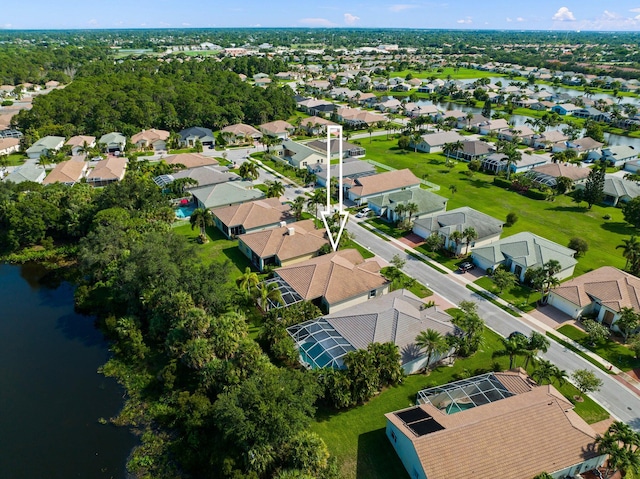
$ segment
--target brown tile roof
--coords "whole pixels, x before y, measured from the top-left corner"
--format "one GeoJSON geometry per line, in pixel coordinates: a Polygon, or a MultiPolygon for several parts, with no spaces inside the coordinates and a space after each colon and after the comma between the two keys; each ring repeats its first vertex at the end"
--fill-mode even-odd
{"type": "Polygon", "coordinates": [[[97,162],[93,170],[91,170],[87,176],[87,180],[103,180],[101,181],[110,180],[121,180],[124,176],[128,159],[125,157],[110,156],[105,159],[97,162]]]}
{"type": "Polygon", "coordinates": [[[171,134],[169,132],[164,130],[151,129],[149,130],[144,130],[136,134],[131,137],[131,141],[134,145],[141,141],[153,142],[159,140],[167,140],[171,134]]]}
{"type": "Polygon", "coordinates": [[[315,253],[323,246],[330,243],[325,237],[325,229],[316,229],[313,220],[305,220],[296,223],[292,223],[284,227],[240,235],[238,238],[244,242],[254,253],[261,257],[277,256],[281,261],[285,261],[306,255],[315,253]],[[290,229],[294,229],[294,234],[290,235],[290,229]]]}
{"type": "Polygon", "coordinates": [[[309,117],[305,118],[300,122],[301,126],[308,126],[310,127],[314,125],[334,125],[332,126],[339,125],[336,123],[321,117],[313,116],[315,117],[309,117]]]}
{"type": "Polygon", "coordinates": [[[291,206],[287,204],[282,204],[278,198],[267,198],[245,203],[217,208],[213,209],[212,212],[219,220],[229,227],[241,225],[247,230],[268,225],[276,224],[282,221],[286,221],[291,219],[291,206]]]}
{"type": "Polygon", "coordinates": [[[217,165],[220,163],[214,158],[205,156],[201,154],[197,153],[182,153],[179,154],[167,156],[163,159],[166,163],[171,165],[180,164],[184,165],[186,169],[194,168],[202,166],[213,165],[217,165]]]}
{"type": "Polygon", "coordinates": [[[233,134],[236,136],[248,135],[253,136],[262,136],[262,133],[252,126],[245,124],[239,123],[241,124],[236,124],[227,126],[221,129],[221,133],[228,132],[233,134]]]}
{"type": "Polygon", "coordinates": [[[58,163],[55,167],[44,180],[42,184],[50,184],[58,182],[65,183],[74,183],[80,180],[88,164],[81,159],[72,159],[58,163]]]}
{"type": "Polygon", "coordinates": [[[567,177],[574,181],[581,180],[589,176],[590,169],[576,166],[568,166],[558,163],[549,163],[533,168],[533,171],[557,178],[561,176],[567,177]]]}
{"type": "Polygon", "coordinates": [[[640,279],[632,275],[611,266],[604,266],[575,278],[555,288],[552,293],[568,300],[572,303],[582,307],[594,302],[592,298],[597,298],[602,304],[615,311],[619,311],[624,307],[629,307],[640,312],[640,279]]]}
{"type": "Polygon", "coordinates": [[[418,437],[393,413],[386,414],[387,419],[406,435],[413,444],[426,474],[429,479],[473,478],[488,478],[517,479],[530,478],[543,471],[553,472],[598,456],[593,448],[596,432],[572,410],[572,406],[553,386],[545,385],[492,403],[479,406],[449,415],[429,404],[419,406],[442,425],[445,429],[418,437]]]}
{"type": "Polygon", "coordinates": [[[329,304],[334,304],[343,300],[357,296],[385,285],[388,281],[379,273],[380,267],[376,260],[365,261],[356,249],[347,249],[317,257],[291,266],[281,267],[275,273],[282,278],[299,294],[306,300],[312,300],[323,296],[329,304]]]}
{"type": "Polygon", "coordinates": [[[294,129],[294,126],[287,122],[282,120],[277,120],[272,122],[271,122],[260,125],[260,129],[265,133],[275,135],[289,131],[294,129]]]}
{"type": "Polygon", "coordinates": [[[20,144],[20,140],[17,138],[0,138],[0,151],[2,151],[6,149],[15,147],[15,146],[20,144]]]}
{"type": "Polygon", "coordinates": [[[408,169],[402,169],[359,178],[355,179],[356,186],[352,187],[350,191],[360,197],[373,195],[393,190],[419,185],[421,181],[408,169]]]}
{"type": "Polygon", "coordinates": [[[83,146],[85,142],[89,145],[93,143],[95,143],[96,137],[91,136],[87,136],[77,135],[79,136],[74,136],[69,139],[65,144],[66,145],[74,147],[77,146],[83,146]]]}

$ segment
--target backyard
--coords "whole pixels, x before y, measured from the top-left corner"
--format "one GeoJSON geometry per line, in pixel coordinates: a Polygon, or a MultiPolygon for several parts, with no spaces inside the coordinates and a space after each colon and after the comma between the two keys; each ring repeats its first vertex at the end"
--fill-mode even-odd
{"type": "MultiPolygon", "coordinates": [[[[417,392],[422,389],[447,383],[464,376],[468,377],[490,370],[493,364],[492,352],[501,348],[500,336],[486,328],[481,349],[473,357],[457,360],[452,367],[441,366],[428,375],[420,374],[407,377],[402,385],[384,391],[365,405],[342,412],[320,409],[311,428],[324,439],[333,455],[338,458],[343,478],[369,479],[406,478],[409,477],[385,435],[386,420],[383,414],[414,405],[417,392]]],[[[608,418],[608,413],[587,397],[584,402],[575,403],[575,411],[590,424],[608,418]]],[[[560,390],[568,399],[577,394],[577,390],[567,382],[560,390]]],[[[508,357],[497,360],[503,369],[508,367],[508,357]]],[[[520,367],[523,361],[519,357],[517,363],[520,367]]],[[[530,365],[529,372],[533,370],[530,365]]]]}
{"type": "Polygon", "coordinates": [[[447,211],[462,206],[470,206],[503,221],[509,212],[515,212],[519,217],[513,226],[504,228],[503,237],[524,231],[529,231],[566,246],[572,237],[581,237],[587,241],[589,249],[585,256],[580,258],[574,274],[579,275],[605,265],[624,268],[625,262],[620,250],[616,250],[616,246],[633,234],[637,234],[637,230],[623,220],[622,209],[594,205],[590,211],[584,203],[577,205],[570,197],[563,195],[552,201],[533,200],[517,193],[497,187],[492,184],[494,176],[476,172],[472,177],[466,176],[467,164],[459,161],[453,168],[446,168],[443,154],[416,153],[397,148],[397,140],[374,137],[372,142],[367,144],[367,158],[383,163],[398,169],[410,168],[416,176],[437,184],[442,188],[435,193],[449,198],[447,211]],[[604,219],[604,215],[610,215],[609,221],[604,219]],[[453,193],[450,186],[456,186],[453,193]]]}

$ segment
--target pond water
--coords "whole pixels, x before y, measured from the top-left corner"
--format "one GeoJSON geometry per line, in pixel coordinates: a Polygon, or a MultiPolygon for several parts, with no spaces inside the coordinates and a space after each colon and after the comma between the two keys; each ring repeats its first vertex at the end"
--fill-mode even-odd
{"type": "Polygon", "coordinates": [[[10,479],[126,478],[125,461],[136,441],[127,429],[99,423],[99,418],[108,418],[117,414],[123,404],[123,390],[116,382],[97,373],[97,369],[109,359],[108,346],[101,333],[94,325],[94,318],[74,313],[73,286],[65,282],[52,282],[37,265],[16,266],[0,264],[0,477],[10,479]]]}

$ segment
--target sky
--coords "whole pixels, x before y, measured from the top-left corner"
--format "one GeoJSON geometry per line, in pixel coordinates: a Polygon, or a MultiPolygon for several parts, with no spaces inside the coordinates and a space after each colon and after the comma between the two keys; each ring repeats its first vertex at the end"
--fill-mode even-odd
{"type": "Polygon", "coordinates": [[[327,27],[460,29],[611,31],[640,31],[640,0],[599,1],[595,0],[570,1],[566,0],[449,0],[443,1],[397,0],[403,3],[381,0],[354,1],[350,0],[208,0],[30,0],[25,5],[11,1],[0,10],[0,29],[162,28],[237,27],[327,27]]]}

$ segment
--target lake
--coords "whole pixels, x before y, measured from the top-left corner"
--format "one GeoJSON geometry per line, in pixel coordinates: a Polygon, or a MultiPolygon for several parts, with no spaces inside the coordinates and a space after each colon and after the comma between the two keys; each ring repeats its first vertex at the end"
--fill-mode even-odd
{"type": "Polygon", "coordinates": [[[107,419],[117,414],[123,404],[123,390],[116,382],[97,373],[97,369],[109,359],[108,345],[94,325],[94,318],[75,313],[73,299],[74,287],[68,283],[47,281],[44,269],[36,265],[17,266],[0,264],[0,477],[10,479],[126,478],[125,463],[136,439],[127,429],[98,423],[100,418],[107,419]]]}

